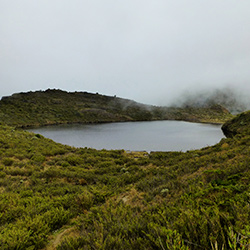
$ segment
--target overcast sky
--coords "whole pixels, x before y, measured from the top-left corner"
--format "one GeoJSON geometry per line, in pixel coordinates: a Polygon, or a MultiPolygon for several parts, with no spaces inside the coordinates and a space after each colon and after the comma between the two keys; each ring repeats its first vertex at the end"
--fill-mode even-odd
{"type": "Polygon", "coordinates": [[[115,0],[0,0],[0,96],[10,95],[14,93],[54,88],[70,91],[85,91],[123,97],[150,104],[162,105],[167,104],[184,92],[204,88],[212,88],[230,85],[239,86],[245,93],[250,90],[250,1],[228,0],[115,0]]]}

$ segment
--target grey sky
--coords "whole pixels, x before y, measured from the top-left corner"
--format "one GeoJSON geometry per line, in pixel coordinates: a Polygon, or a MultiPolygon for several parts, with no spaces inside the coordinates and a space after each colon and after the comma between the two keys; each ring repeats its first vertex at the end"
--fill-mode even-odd
{"type": "Polygon", "coordinates": [[[160,105],[167,104],[183,92],[202,88],[209,88],[230,85],[240,87],[245,92],[250,91],[250,1],[228,0],[125,0],[0,0],[0,96],[32,90],[44,90],[48,88],[58,88],[69,91],[86,91],[119,96],[146,103],[160,105]]]}

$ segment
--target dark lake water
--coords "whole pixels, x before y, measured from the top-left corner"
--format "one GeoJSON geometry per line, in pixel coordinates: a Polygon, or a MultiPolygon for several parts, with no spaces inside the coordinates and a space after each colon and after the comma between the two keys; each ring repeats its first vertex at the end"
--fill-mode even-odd
{"type": "Polygon", "coordinates": [[[57,142],[77,147],[88,147],[98,149],[122,149],[134,151],[184,151],[194,149],[198,149],[207,146],[213,145],[219,142],[224,136],[221,130],[221,126],[217,125],[193,123],[178,121],[153,121],[149,122],[135,122],[113,123],[82,125],[63,125],[40,127],[42,128],[29,129],[29,131],[40,134],[57,142]]]}

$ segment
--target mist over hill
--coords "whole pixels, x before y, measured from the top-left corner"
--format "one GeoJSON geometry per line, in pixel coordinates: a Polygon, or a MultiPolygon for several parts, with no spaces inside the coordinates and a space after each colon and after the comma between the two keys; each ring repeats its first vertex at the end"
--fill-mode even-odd
{"type": "Polygon", "coordinates": [[[236,88],[230,87],[220,87],[222,88],[196,90],[191,90],[186,92],[178,98],[172,103],[172,106],[183,107],[205,107],[217,104],[222,106],[233,114],[237,114],[250,109],[250,99],[247,93],[236,88]]]}
{"type": "Polygon", "coordinates": [[[0,122],[10,125],[26,127],[33,126],[39,126],[72,123],[97,123],[110,122],[133,121],[171,120],[177,120],[197,122],[222,123],[231,118],[231,114],[223,107],[215,103],[206,106],[194,107],[184,106],[186,107],[162,107],[142,104],[134,101],[114,96],[107,96],[96,93],[80,92],[69,92],[53,89],[48,90],[14,94],[11,96],[3,97],[0,102],[0,122]]]}

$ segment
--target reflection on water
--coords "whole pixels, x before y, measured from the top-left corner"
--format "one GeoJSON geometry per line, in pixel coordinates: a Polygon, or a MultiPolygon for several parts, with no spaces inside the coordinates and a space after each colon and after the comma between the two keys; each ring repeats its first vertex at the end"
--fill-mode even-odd
{"type": "Polygon", "coordinates": [[[89,147],[97,149],[122,149],[134,151],[183,151],[200,148],[218,143],[224,136],[221,130],[221,126],[217,125],[193,123],[177,121],[153,121],[151,122],[136,122],[114,123],[83,125],[63,125],[51,126],[33,129],[28,129],[30,131],[41,134],[48,138],[52,139],[57,142],[77,147],[89,147]]]}

